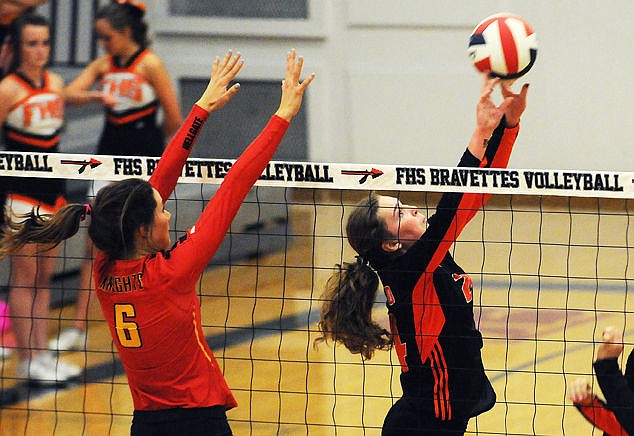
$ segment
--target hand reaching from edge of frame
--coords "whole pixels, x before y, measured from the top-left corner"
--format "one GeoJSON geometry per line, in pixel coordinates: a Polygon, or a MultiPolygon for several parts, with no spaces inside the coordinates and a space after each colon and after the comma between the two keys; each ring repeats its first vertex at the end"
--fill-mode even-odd
{"type": "Polygon", "coordinates": [[[242,67],[244,63],[239,52],[233,57],[230,49],[222,60],[218,57],[214,60],[211,77],[207,87],[199,99],[196,104],[207,111],[212,112],[221,108],[238,92],[240,85],[237,83],[228,88],[229,84],[236,76],[242,67]]]}
{"type": "Polygon", "coordinates": [[[315,77],[314,73],[312,74],[301,83],[300,80],[304,59],[300,56],[298,59],[294,48],[287,54],[286,61],[286,71],[285,78],[282,82],[282,93],[279,107],[275,114],[289,122],[298,112],[301,106],[303,95],[305,90],[315,77]]]}
{"type": "Polygon", "coordinates": [[[590,406],[593,402],[594,396],[592,392],[591,386],[587,378],[582,377],[575,380],[568,386],[567,393],[569,399],[575,404],[583,406],[590,406]]]}
{"type": "Polygon", "coordinates": [[[518,124],[523,113],[526,107],[526,98],[529,86],[526,82],[519,93],[513,93],[512,87],[513,81],[503,81],[500,83],[502,95],[505,99],[505,101],[510,98],[510,102],[506,108],[505,113],[506,119],[506,127],[510,128],[514,127],[518,124]]]}
{"type": "Polygon", "coordinates": [[[603,330],[602,337],[603,343],[599,345],[597,353],[597,360],[612,359],[618,358],[623,351],[624,345],[622,332],[613,326],[608,326],[603,330]]]}

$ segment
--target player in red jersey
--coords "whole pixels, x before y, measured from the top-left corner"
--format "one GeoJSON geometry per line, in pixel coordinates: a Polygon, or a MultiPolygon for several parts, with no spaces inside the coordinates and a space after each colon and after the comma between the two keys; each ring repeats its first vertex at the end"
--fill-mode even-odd
{"type": "MultiPolygon", "coordinates": [[[[481,358],[482,338],[475,325],[473,317],[472,281],[452,258],[449,249],[465,226],[487,199],[484,194],[462,193],[444,193],[438,204],[435,213],[428,219],[413,206],[403,204],[396,198],[372,193],[355,207],[348,219],[346,230],[349,243],[358,254],[357,261],[337,266],[337,271],[327,283],[319,326],[322,335],[315,343],[331,340],[342,343],[351,351],[369,359],[376,349],[387,349],[394,344],[401,366],[401,381],[403,396],[390,409],[383,426],[383,435],[464,434],[469,418],[490,409],[495,404],[495,394],[485,374],[481,358]],[[390,322],[390,332],[372,320],[371,312],[380,280],[384,286],[390,322]]],[[[486,77],[477,109],[477,126],[458,167],[506,167],[519,129],[519,120],[525,108],[528,85],[518,94],[513,93],[509,83],[501,82],[504,101],[496,107],[490,97],[499,80],[486,77]]]]}
{"type": "Polygon", "coordinates": [[[603,342],[599,345],[596,359],[593,365],[598,383],[606,401],[601,400],[592,392],[592,388],[588,380],[584,377],[574,380],[568,388],[568,396],[585,418],[596,427],[604,431],[606,435],[623,435],[634,434],[634,381],[634,351],[630,352],[627,360],[625,372],[621,372],[617,360],[622,353],[624,346],[622,333],[612,326],[607,326],[602,333],[603,342]]]}
{"type": "MultiPolygon", "coordinates": [[[[279,108],[261,133],[240,156],[194,226],[170,248],[169,224],[170,214],[163,206],[173,190],[196,138],[209,113],[222,107],[238,91],[238,84],[226,89],[241,67],[240,55],[227,54],[222,62],[216,59],[209,85],[167,147],[149,181],[129,179],[111,184],[100,190],[90,211],[89,235],[98,250],[94,265],[96,292],[126,373],[135,408],[131,434],[232,434],[224,411],[237,405],[202,331],[200,303],[195,286],[221,242],[246,195],[263,171],[301,105],[303,93],[314,77],[299,81],[304,60],[291,50],[286,58],[286,71],[279,108]]],[[[66,205],[54,216],[38,216],[35,212],[23,223],[10,222],[13,232],[4,232],[0,254],[35,240],[53,245],[75,234],[82,218],[89,210],[87,205],[66,205]]]]}

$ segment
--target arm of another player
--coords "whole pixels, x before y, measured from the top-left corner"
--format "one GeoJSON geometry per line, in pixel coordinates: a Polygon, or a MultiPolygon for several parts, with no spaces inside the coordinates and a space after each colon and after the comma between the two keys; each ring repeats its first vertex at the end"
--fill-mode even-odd
{"type": "Polygon", "coordinates": [[[230,50],[221,61],[217,56],[214,62],[210,80],[204,92],[192,109],[187,118],[175,134],[164,151],[155,170],[150,179],[150,183],[159,191],[164,203],[173,191],[186,160],[189,155],[197,137],[210,113],[223,107],[239,90],[239,83],[228,88],[229,84],[235,77],[243,66],[240,54],[233,56],[230,50]]]}
{"type": "Polygon", "coordinates": [[[178,102],[177,96],[168,71],[159,57],[152,52],[144,58],[144,72],[147,79],[156,91],[161,106],[163,110],[163,120],[162,129],[165,136],[168,137],[172,135],[180,125],[182,121],[182,116],[178,102]]]}
{"type": "Polygon", "coordinates": [[[595,373],[600,387],[606,400],[608,407],[612,410],[623,427],[630,433],[634,433],[634,414],[631,413],[634,408],[634,393],[630,388],[625,377],[620,370],[617,360],[623,351],[623,336],[621,331],[612,326],[607,326],[602,333],[602,342],[597,351],[597,358],[594,364],[595,373]]]}
{"type": "Polygon", "coordinates": [[[575,380],[569,385],[567,391],[568,397],[573,403],[584,417],[593,425],[607,433],[612,434],[622,434],[623,430],[615,415],[611,410],[607,409],[605,404],[593,393],[588,379],[582,377],[575,380]]]}

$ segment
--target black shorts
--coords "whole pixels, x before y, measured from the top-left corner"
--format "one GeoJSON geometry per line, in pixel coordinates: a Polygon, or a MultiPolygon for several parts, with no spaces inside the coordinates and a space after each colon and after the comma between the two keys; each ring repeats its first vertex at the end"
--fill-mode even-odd
{"type": "Polygon", "coordinates": [[[224,406],[214,406],[202,408],[179,408],[150,411],[138,410],[134,411],[131,429],[131,436],[151,435],[156,436],[179,436],[183,435],[202,436],[231,436],[232,432],[227,419],[224,406]]]}
{"type": "Polygon", "coordinates": [[[465,434],[468,422],[468,418],[461,418],[448,421],[442,421],[431,415],[422,412],[413,399],[404,396],[398,400],[390,409],[384,421],[382,432],[382,436],[400,436],[404,435],[413,436],[421,435],[442,436],[449,435],[453,436],[465,434]]]}

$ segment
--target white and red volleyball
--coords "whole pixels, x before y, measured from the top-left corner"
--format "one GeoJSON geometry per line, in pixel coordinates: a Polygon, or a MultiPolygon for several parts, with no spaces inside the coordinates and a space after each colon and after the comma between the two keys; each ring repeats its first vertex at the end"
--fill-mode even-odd
{"type": "Polygon", "coordinates": [[[530,25],[519,16],[507,13],[500,13],[488,17],[476,26],[469,39],[468,52],[476,69],[492,76],[504,79],[514,79],[526,74],[532,67],[536,60],[538,45],[535,33],[530,25]]]}

